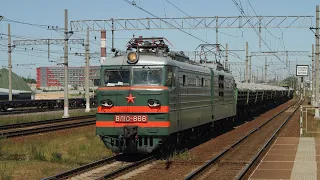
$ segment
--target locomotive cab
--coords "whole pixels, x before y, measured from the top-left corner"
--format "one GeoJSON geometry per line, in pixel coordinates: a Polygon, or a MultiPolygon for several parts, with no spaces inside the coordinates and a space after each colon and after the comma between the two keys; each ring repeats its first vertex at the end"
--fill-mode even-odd
{"type": "Polygon", "coordinates": [[[156,42],[150,43],[146,47],[145,43],[139,44],[140,39],[134,38],[129,43],[130,47],[125,56],[121,56],[115,57],[101,65],[101,86],[98,90],[97,94],[98,102],[98,112],[96,116],[96,132],[100,137],[106,146],[114,152],[135,153],[150,153],[161,144],[170,133],[169,109],[168,94],[173,81],[172,68],[161,61],[164,57],[153,51],[149,52],[146,51],[147,47],[150,49],[157,47],[158,51],[162,50],[167,51],[161,45],[161,38],[156,45],[156,42]],[[133,47],[137,51],[132,51],[133,47]]]}

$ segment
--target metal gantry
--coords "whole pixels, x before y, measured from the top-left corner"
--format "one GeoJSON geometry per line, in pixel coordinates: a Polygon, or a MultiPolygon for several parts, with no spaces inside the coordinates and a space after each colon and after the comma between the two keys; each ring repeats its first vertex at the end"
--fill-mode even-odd
{"type": "MultiPolygon", "coordinates": [[[[51,45],[49,44],[58,45],[64,45],[64,39],[36,39],[32,40],[17,40],[13,41],[13,44],[17,46],[21,46],[36,45],[51,45]]],[[[84,39],[69,39],[68,42],[70,44],[80,44],[84,45],[84,39]]]]}
{"type": "Polygon", "coordinates": [[[247,16],[246,18],[242,16],[213,16],[209,17],[192,17],[170,18],[132,18],[114,19],[114,18],[102,20],[79,20],[71,21],[70,24],[71,30],[76,31],[85,31],[88,26],[91,31],[99,31],[104,28],[107,31],[136,30],[141,30],[164,29],[174,29],[181,28],[179,29],[220,28],[253,28],[249,23],[249,21],[254,25],[254,29],[259,27],[266,28],[308,28],[312,26],[312,20],[313,16],[247,16]],[[169,22],[164,24],[164,21],[169,22]]]}
{"type": "Polygon", "coordinates": [[[261,52],[251,52],[251,55],[254,56],[276,56],[274,55],[283,56],[309,56],[310,54],[310,52],[308,51],[263,51],[261,52]]]}
{"type": "MultiPolygon", "coordinates": [[[[65,41],[65,39],[31,39],[29,40],[14,40],[13,42],[14,46],[23,46],[40,45],[47,45],[48,49],[48,60],[49,62],[53,62],[54,61],[50,61],[50,45],[64,45],[65,41]]],[[[84,45],[84,39],[68,39],[68,44],[79,44],[84,45]]]]}
{"type": "MultiPolygon", "coordinates": [[[[116,19],[112,18],[103,20],[76,20],[70,22],[70,26],[72,31],[84,31],[88,26],[91,31],[98,31],[103,30],[112,32],[112,48],[114,48],[114,31],[141,30],[172,29],[178,29],[196,38],[196,37],[184,31],[184,29],[216,29],[216,44],[219,44],[218,37],[218,28],[259,28],[259,32],[261,36],[261,28],[310,28],[312,25],[312,20],[313,16],[221,16],[199,17],[192,17],[190,16],[186,17],[162,18],[154,16],[153,18],[122,18],[116,19]]],[[[261,44],[261,38],[259,38],[259,44],[261,44]]]]}

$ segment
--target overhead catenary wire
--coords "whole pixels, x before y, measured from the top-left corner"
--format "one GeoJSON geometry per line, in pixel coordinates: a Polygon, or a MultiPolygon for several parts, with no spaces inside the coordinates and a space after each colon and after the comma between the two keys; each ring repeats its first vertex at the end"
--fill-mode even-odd
{"type": "Polygon", "coordinates": [[[2,21],[6,21],[9,22],[22,24],[36,27],[41,28],[48,29],[48,27],[52,27],[52,25],[48,25],[38,24],[26,22],[20,21],[9,19],[4,17],[2,20],[2,21]]]}
{"type": "Polygon", "coordinates": [[[173,27],[178,30],[179,30],[184,33],[190,36],[191,36],[196,39],[204,43],[209,44],[210,44],[210,43],[204,40],[203,40],[200,38],[182,29],[177,27],[165,20],[161,19],[155,15],[141,7],[137,5],[134,1],[125,0],[123,0],[127,3],[139,9],[152,16],[159,19],[163,22],[173,27]]]}
{"type": "MultiPolygon", "coordinates": [[[[282,34],[282,38],[279,38],[275,36],[264,26],[264,29],[271,35],[275,38],[280,40],[281,39],[283,43],[284,51],[286,51],[285,44],[283,38],[283,32],[282,34]]],[[[255,10],[253,6],[252,5],[249,0],[248,1],[248,2],[251,8],[255,14],[257,17],[258,15],[255,10]]],[[[288,71],[290,74],[291,69],[292,71],[291,67],[289,67],[288,71]]],[[[261,21],[262,25],[263,25],[263,24],[261,21]]],[[[260,38],[262,38],[261,35],[260,38]]],[[[269,49],[271,50],[270,47],[269,49]]]]}
{"type": "MultiPolygon", "coordinates": [[[[191,18],[192,18],[191,16],[181,9],[172,3],[168,0],[166,0],[168,3],[174,7],[187,16],[191,18]]],[[[228,54],[240,60],[245,61],[244,59],[243,59],[236,53],[229,51],[228,54]]],[[[225,34],[230,36],[233,37],[242,37],[240,36],[235,36],[227,34],[225,34]]],[[[199,23],[202,23],[198,20],[196,19],[193,20],[195,20],[199,23]]],[[[259,66],[255,65],[254,66],[261,68],[259,66]]],[[[212,29],[215,29],[213,28],[209,27],[212,29]]],[[[219,33],[221,33],[220,30],[219,33]]]]}
{"type": "MultiPolygon", "coordinates": [[[[234,0],[231,1],[233,1],[240,12],[250,25],[259,37],[260,39],[261,37],[261,40],[271,52],[272,50],[268,45],[263,39],[261,36],[254,27],[255,26],[251,23],[250,19],[248,19],[242,8],[243,7],[240,7],[238,3],[234,0]]],[[[276,55],[275,55],[279,60],[280,61],[284,63],[285,64],[285,62],[284,62],[276,55]]]]}
{"type": "MultiPolygon", "coordinates": [[[[238,10],[239,10],[242,15],[246,20],[252,28],[254,31],[259,37],[260,39],[261,37],[261,40],[266,46],[270,51],[272,51],[271,49],[261,36],[254,27],[255,26],[251,23],[250,18],[249,20],[246,14],[245,14],[241,4],[241,0],[240,2],[240,6],[236,1],[237,0],[232,0],[236,6],[238,10]]],[[[284,64],[286,63],[280,59],[276,54],[274,54],[277,58],[278,60],[284,64]]],[[[276,73],[276,71],[273,72],[276,73]]]]}
{"type": "MultiPolygon", "coordinates": [[[[172,3],[168,0],[165,1],[167,2],[174,7],[187,16],[191,18],[193,18],[191,16],[181,9],[172,3]]],[[[224,33],[219,31],[218,33],[219,33],[232,37],[240,38],[242,36],[229,35],[231,34],[224,33]]],[[[196,19],[193,20],[195,20],[200,23],[200,21],[196,19]]],[[[211,27],[209,27],[212,29],[215,29],[211,27]]]]}

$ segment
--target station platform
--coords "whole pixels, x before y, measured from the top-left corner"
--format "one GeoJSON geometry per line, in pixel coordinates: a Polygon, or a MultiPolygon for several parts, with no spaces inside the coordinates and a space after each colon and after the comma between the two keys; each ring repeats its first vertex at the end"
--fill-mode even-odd
{"type": "Polygon", "coordinates": [[[306,180],[308,179],[313,180],[320,179],[320,139],[311,137],[278,137],[265,156],[263,158],[260,163],[250,176],[249,178],[250,180],[271,179],[279,179],[306,180]]]}

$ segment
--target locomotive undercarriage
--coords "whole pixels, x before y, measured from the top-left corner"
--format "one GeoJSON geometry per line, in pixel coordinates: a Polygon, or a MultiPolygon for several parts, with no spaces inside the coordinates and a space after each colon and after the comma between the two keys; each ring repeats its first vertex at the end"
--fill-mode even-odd
{"type": "Polygon", "coordinates": [[[139,127],[137,126],[124,126],[120,132],[119,136],[105,136],[101,135],[100,137],[104,143],[106,147],[114,152],[133,153],[146,154],[150,153],[159,146],[160,146],[165,138],[165,137],[161,136],[157,137],[151,136],[138,136],[139,127]]]}

